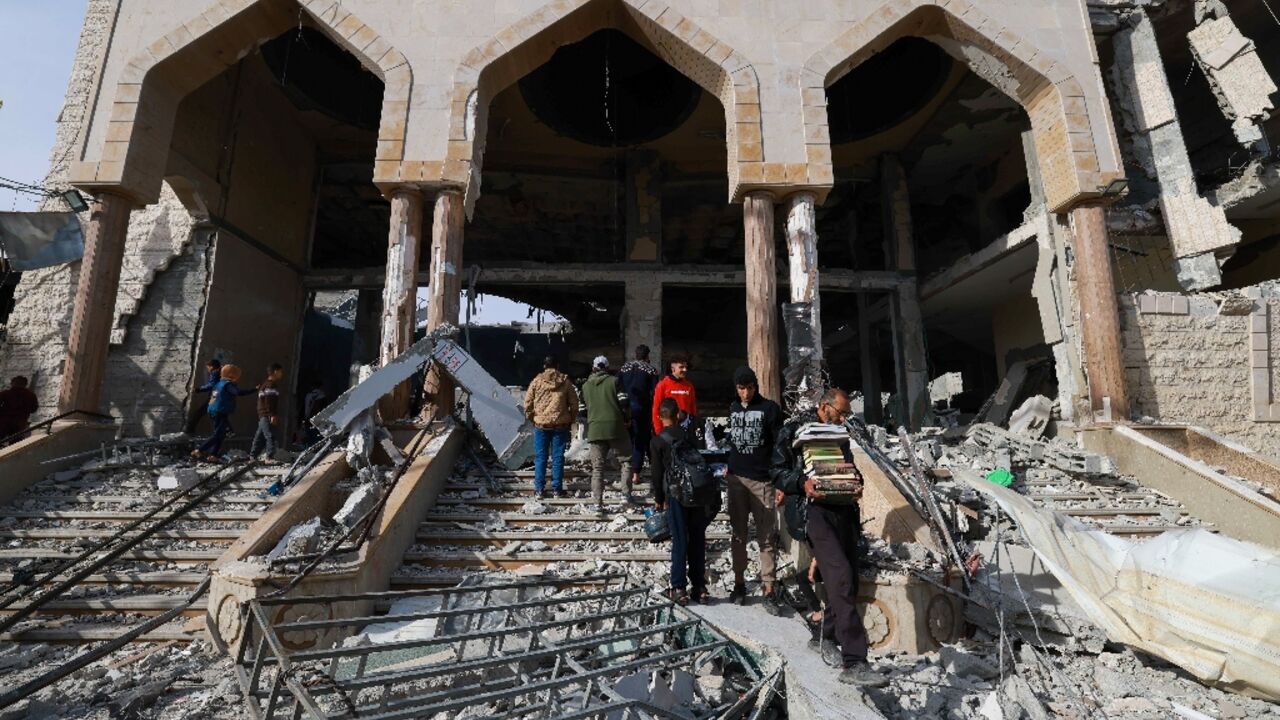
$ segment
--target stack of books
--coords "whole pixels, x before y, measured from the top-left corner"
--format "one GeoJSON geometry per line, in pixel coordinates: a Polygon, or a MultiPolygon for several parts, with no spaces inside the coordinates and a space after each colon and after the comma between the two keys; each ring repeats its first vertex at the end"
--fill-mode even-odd
{"type": "Polygon", "coordinates": [[[822,496],[821,502],[837,504],[856,504],[862,495],[863,480],[855,465],[847,460],[841,443],[849,443],[849,434],[840,426],[822,424],[811,424],[802,428],[793,445],[800,449],[805,474],[815,479],[815,488],[822,496]]]}

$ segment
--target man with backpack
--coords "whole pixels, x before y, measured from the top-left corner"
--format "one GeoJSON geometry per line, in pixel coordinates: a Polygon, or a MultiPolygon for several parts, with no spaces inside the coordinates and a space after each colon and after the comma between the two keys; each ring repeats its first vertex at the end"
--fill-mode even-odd
{"type": "Polygon", "coordinates": [[[782,412],[777,403],[759,395],[757,376],[751,368],[743,366],[734,371],[734,379],[738,401],[731,403],[728,436],[728,505],[731,530],[731,555],[735,583],[729,599],[744,606],[747,601],[745,578],[749,519],[754,518],[759,551],[759,563],[765,611],[774,615],[781,614],[782,600],[775,586],[776,560],[776,516],[775,493],[770,477],[770,465],[774,448],[782,422],[782,412]]]}
{"type": "Polygon", "coordinates": [[[667,596],[677,604],[684,605],[690,602],[710,603],[711,598],[707,590],[705,563],[706,555],[706,529],[720,508],[720,494],[718,484],[701,455],[687,440],[685,430],[676,422],[681,409],[673,398],[666,398],[659,403],[658,412],[662,430],[652,439],[650,451],[652,491],[657,511],[666,511],[672,546],[671,585],[667,596]]]}

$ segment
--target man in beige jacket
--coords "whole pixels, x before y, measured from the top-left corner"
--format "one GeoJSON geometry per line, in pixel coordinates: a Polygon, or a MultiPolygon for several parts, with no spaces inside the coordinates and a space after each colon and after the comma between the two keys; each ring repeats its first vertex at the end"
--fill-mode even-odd
{"type": "Polygon", "coordinates": [[[548,455],[551,461],[552,489],[556,497],[567,497],[563,484],[564,455],[570,438],[570,429],[577,418],[579,402],[578,394],[568,376],[558,370],[558,360],[554,355],[544,357],[544,370],[529,383],[524,400],[524,412],[534,426],[535,472],[534,483],[535,497],[545,498],[545,479],[548,455]]]}

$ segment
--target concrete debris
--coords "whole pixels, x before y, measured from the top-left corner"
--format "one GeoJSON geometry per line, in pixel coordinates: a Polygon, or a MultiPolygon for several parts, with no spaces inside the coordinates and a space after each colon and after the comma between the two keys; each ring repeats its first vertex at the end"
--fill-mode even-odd
{"type": "Polygon", "coordinates": [[[156,485],[158,489],[163,491],[190,488],[200,481],[200,475],[194,467],[170,466],[161,471],[156,480],[156,485]]]}
{"type": "Polygon", "coordinates": [[[266,556],[268,561],[275,561],[283,557],[290,557],[314,552],[318,549],[322,535],[323,523],[319,516],[290,528],[275,546],[266,556]]]}
{"type": "Polygon", "coordinates": [[[377,503],[381,496],[381,486],[375,483],[365,483],[360,485],[348,495],[343,505],[333,517],[333,521],[337,524],[349,528],[354,527],[377,503]]]}
{"type": "Polygon", "coordinates": [[[1043,463],[1066,472],[1080,474],[1106,475],[1115,473],[1114,461],[1105,456],[1072,447],[1058,440],[1043,441],[1031,439],[988,424],[980,424],[972,427],[967,435],[978,445],[991,449],[1008,451],[1010,464],[999,466],[1006,467],[1043,463]]]}
{"type": "Polygon", "coordinates": [[[1222,298],[1218,310],[1219,314],[1225,316],[1240,316],[1249,315],[1253,313],[1255,305],[1255,301],[1251,298],[1233,293],[1222,298]]]}
{"type": "Polygon", "coordinates": [[[1274,109],[1270,96],[1277,92],[1277,86],[1263,65],[1252,41],[1245,37],[1223,8],[1216,17],[1203,20],[1187,36],[1194,58],[1206,77],[1226,117],[1233,121],[1232,129],[1239,142],[1247,148],[1265,143],[1262,125],[1274,109]]]}
{"type": "Polygon", "coordinates": [[[1044,435],[1054,409],[1054,401],[1042,395],[1036,395],[1027,399],[1010,417],[1008,428],[1011,432],[1033,438],[1039,438],[1044,435]]]}

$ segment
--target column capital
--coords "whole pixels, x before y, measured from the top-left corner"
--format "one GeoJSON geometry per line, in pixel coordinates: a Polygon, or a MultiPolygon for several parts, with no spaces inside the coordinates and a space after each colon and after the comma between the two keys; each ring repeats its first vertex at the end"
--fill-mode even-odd
{"type": "Polygon", "coordinates": [[[424,193],[423,188],[419,185],[415,183],[402,183],[383,187],[382,192],[384,197],[389,200],[396,196],[403,196],[405,195],[423,197],[424,193]]]}

